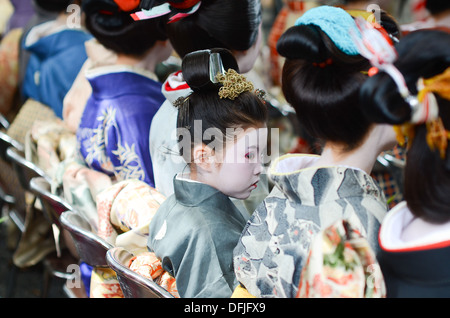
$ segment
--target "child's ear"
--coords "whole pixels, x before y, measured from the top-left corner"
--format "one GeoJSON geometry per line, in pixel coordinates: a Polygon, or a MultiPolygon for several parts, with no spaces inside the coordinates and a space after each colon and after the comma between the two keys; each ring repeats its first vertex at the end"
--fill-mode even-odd
{"type": "Polygon", "coordinates": [[[193,163],[198,167],[202,169],[207,171],[211,171],[212,167],[212,165],[214,162],[214,154],[211,148],[204,144],[200,144],[193,147],[193,163]]]}

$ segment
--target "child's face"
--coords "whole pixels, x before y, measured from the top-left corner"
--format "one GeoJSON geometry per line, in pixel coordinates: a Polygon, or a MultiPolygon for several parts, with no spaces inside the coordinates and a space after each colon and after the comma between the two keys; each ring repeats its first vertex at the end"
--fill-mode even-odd
{"type": "Polygon", "coordinates": [[[248,198],[253,190],[257,188],[257,184],[260,178],[260,175],[263,170],[261,159],[263,153],[267,146],[267,128],[250,128],[242,131],[237,135],[237,139],[235,143],[227,143],[227,147],[221,157],[222,162],[218,165],[214,171],[216,183],[215,187],[228,196],[239,199],[244,199],[248,198]]]}

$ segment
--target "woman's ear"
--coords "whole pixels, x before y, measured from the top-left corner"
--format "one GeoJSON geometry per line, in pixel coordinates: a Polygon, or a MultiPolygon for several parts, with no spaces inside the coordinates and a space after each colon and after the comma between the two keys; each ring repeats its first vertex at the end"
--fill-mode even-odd
{"type": "Polygon", "coordinates": [[[214,157],[214,153],[212,149],[206,145],[202,143],[195,146],[194,147],[192,151],[193,151],[193,163],[199,168],[206,171],[211,171],[213,166],[214,161],[215,163],[214,157]]]}

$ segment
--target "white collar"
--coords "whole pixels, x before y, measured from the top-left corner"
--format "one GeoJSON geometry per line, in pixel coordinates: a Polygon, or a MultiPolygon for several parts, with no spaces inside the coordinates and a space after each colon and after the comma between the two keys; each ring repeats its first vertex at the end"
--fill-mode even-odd
{"type": "Polygon", "coordinates": [[[432,224],[414,216],[409,209],[406,202],[404,201],[397,205],[390,211],[387,214],[381,226],[379,238],[380,238],[380,243],[385,250],[401,250],[414,248],[438,243],[450,240],[450,222],[442,224],[432,224]]]}

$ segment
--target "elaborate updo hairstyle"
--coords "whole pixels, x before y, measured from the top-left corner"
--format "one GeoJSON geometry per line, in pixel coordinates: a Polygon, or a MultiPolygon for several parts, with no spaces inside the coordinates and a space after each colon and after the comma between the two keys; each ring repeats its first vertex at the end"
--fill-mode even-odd
{"type": "MultiPolygon", "coordinates": [[[[190,134],[190,145],[192,146],[199,142],[207,144],[211,141],[205,133],[209,129],[216,129],[224,137],[223,142],[227,140],[227,128],[240,128],[261,127],[265,126],[267,119],[267,107],[263,99],[255,91],[252,83],[246,80],[244,76],[239,74],[239,69],[236,61],[229,50],[217,49],[195,51],[188,54],[182,60],[182,75],[193,92],[189,96],[180,98],[173,104],[179,109],[178,114],[177,128],[183,128],[188,130],[190,134]],[[213,83],[210,76],[211,54],[219,53],[226,75],[218,76],[219,82],[213,83]],[[201,120],[201,131],[195,122],[201,120]]],[[[191,158],[185,152],[181,152],[186,162],[191,162],[191,158]]]]}
{"type": "MultiPolygon", "coordinates": [[[[166,32],[177,54],[182,58],[188,53],[198,50],[219,47],[231,50],[245,51],[251,47],[255,42],[257,38],[262,17],[262,10],[260,0],[203,0],[196,12],[175,22],[166,24],[166,32]]],[[[145,0],[140,3],[147,9],[165,2],[168,2],[174,9],[172,16],[177,13],[189,10],[201,1],[185,0],[164,1],[158,0],[145,0]]]]}
{"type": "MultiPolygon", "coordinates": [[[[294,108],[300,123],[312,137],[324,141],[330,141],[344,145],[346,150],[351,150],[360,145],[370,128],[370,123],[363,114],[359,106],[359,89],[367,78],[367,72],[370,67],[369,61],[358,53],[352,42],[349,30],[356,27],[353,17],[341,8],[327,6],[321,6],[309,10],[297,20],[296,25],[286,30],[277,43],[277,50],[281,56],[286,58],[282,74],[282,90],[286,99],[294,108]]],[[[389,16],[382,14],[382,21],[389,21],[389,29],[393,32],[398,32],[394,22],[389,16]]]]}
{"type": "Polygon", "coordinates": [[[107,48],[115,52],[139,57],[154,45],[157,40],[167,40],[164,29],[167,19],[165,16],[157,18],[138,21],[134,21],[130,14],[138,10],[139,2],[137,1],[115,0],[83,0],[82,6],[86,16],[86,27],[91,34],[103,45],[107,48]]]}
{"type": "MultiPolygon", "coordinates": [[[[450,222],[450,146],[441,154],[438,149],[431,149],[427,141],[428,131],[426,123],[417,123],[410,126],[413,131],[409,134],[410,140],[407,140],[407,157],[405,170],[404,197],[412,213],[432,223],[450,222]]],[[[429,79],[444,73],[450,66],[450,34],[436,30],[422,30],[412,32],[405,36],[397,46],[398,58],[394,65],[402,73],[411,95],[417,95],[419,91],[417,86],[419,79],[429,79]]],[[[401,96],[393,79],[387,73],[381,72],[366,81],[361,90],[361,105],[367,119],[373,122],[397,125],[410,124],[413,112],[409,103],[401,96]]],[[[450,78],[446,79],[441,85],[447,92],[447,98],[443,98],[438,91],[434,93],[438,106],[438,114],[448,135],[450,128],[450,104],[449,97],[450,78]]]]}

